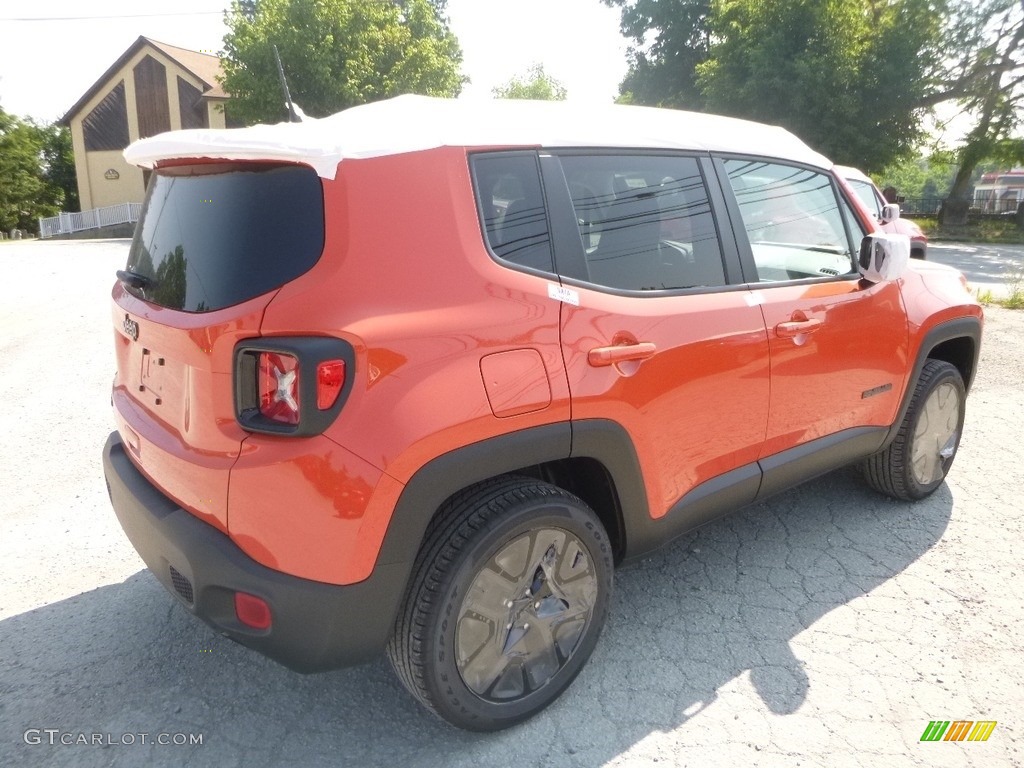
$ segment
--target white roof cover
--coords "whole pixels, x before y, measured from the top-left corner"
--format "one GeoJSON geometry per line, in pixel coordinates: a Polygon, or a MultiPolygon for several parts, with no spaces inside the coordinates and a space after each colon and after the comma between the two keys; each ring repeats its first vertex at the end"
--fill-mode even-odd
{"type": "Polygon", "coordinates": [[[322,178],[334,179],[339,161],[410,152],[445,146],[485,147],[563,147],[654,148],[743,152],[791,160],[828,169],[831,163],[784,129],[753,122],[698,113],[633,106],[511,100],[452,100],[409,95],[356,107],[325,118],[236,129],[196,129],[167,132],[132,143],[123,153],[128,162],[149,169],[164,159],[199,158],[234,160],[277,160],[311,165],[322,178]]]}
{"type": "Polygon", "coordinates": [[[837,165],[833,167],[837,174],[844,178],[852,180],[857,180],[873,184],[873,181],[859,169],[847,166],[837,165]]]}

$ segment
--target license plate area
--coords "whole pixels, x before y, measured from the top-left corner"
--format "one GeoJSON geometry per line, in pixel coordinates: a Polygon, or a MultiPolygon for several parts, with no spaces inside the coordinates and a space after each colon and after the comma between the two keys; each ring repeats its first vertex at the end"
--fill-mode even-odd
{"type": "Polygon", "coordinates": [[[166,358],[147,348],[143,348],[140,363],[141,367],[140,372],[139,399],[150,406],[159,406],[163,404],[165,394],[164,390],[166,378],[166,358]]]}

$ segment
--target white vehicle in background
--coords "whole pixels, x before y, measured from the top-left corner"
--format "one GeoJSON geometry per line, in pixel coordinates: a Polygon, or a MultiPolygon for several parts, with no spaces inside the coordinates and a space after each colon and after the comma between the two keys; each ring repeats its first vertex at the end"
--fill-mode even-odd
{"type": "Polygon", "coordinates": [[[843,178],[880,225],[881,229],[888,233],[907,235],[911,241],[911,258],[927,259],[928,239],[916,222],[900,217],[899,206],[887,202],[872,180],[861,171],[855,168],[836,165],[835,172],[843,178]]]}

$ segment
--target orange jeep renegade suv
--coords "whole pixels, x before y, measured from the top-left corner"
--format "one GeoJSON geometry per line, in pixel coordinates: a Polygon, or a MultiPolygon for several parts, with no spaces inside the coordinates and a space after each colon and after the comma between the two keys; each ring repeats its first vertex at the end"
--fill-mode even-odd
{"type": "Polygon", "coordinates": [[[908,241],[882,234],[827,161],[783,129],[713,116],[632,107],[500,102],[485,104],[402,97],[300,124],[175,132],[141,140],[125,151],[128,160],[152,171],[142,219],[111,297],[117,365],[112,397],[116,427],[104,449],[105,473],[115,514],[147,565],[182,605],[224,635],[301,672],[361,663],[385,651],[406,688],[428,708],[457,726],[484,731],[507,727],[537,713],[566,689],[591,654],[608,613],[614,568],[720,515],[841,466],[860,462],[869,485],[900,499],[921,499],[942,483],[956,454],[979,350],[983,316],[958,273],[934,264],[907,264],[908,241]]]}

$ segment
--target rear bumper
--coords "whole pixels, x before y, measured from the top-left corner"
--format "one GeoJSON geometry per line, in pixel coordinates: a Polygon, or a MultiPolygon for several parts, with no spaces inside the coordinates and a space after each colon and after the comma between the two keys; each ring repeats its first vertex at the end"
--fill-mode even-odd
{"type": "Polygon", "coordinates": [[[284,574],[253,561],[222,532],[199,520],[162,494],[129,460],[117,431],[110,435],[103,450],[104,469],[111,502],[124,531],[150,570],[171,594],[190,611],[225,636],[255,650],[296,671],[309,673],[362,663],[378,656],[388,641],[409,571],[409,563],[378,565],[366,581],[346,586],[330,585],[284,574]],[[238,590],[264,598],[271,608],[272,626],[267,630],[254,630],[240,623],[235,615],[234,595],[238,590]]]}

